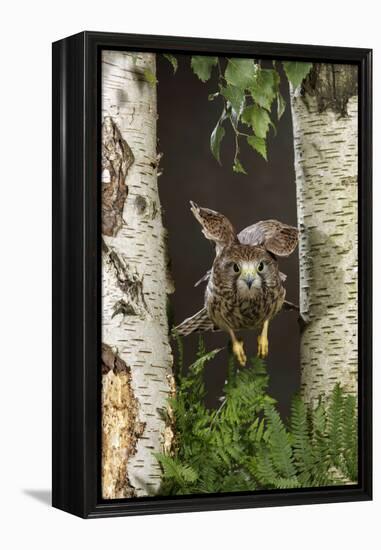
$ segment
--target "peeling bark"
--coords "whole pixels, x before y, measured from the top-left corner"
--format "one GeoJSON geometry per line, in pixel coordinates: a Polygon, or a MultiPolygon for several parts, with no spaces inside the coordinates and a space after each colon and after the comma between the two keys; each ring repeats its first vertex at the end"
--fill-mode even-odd
{"type": "Polygon", "coordinates": [[[140,276],[136,268],[129,267],[127,258],[122,253],[118,254],[111,246],[104,245],[103,266],[107,263],[114,272],[117,285],[123,294],[123,297],[114,303],[114,312],[112,317],[120,313],[124,315],[140,315],[143,319],[148,310],[145,299],[143,289],[143,283],[144,275],[140,276]]]}
{"type": "Polygon", "coordinates": [[[136,496],[135,491],[128,480],[128,460],[135,454],[137,440],[143,434],[144,424],[139,421],[138,408],[138,402],[134,395],[131,384],[131,373],[129,368],[107,344],[102,344],[102,488],[103,498],[125,498],[136,496]]]}
{"type": "Polygon", "coordinates": [[[128,171],[134,160],[133,154],[126,140],[122,137],[118,128],[115,122],[110,116],[105,116],[102,129],[102,234],[110,236],[115,236],[121,228],[123,221],[123,211],[124,205],[128,192],[128,188],[125,181],[128,171]]]}
{"type": "Polygon", "coordinates": [[[332,390],[338,381],[346,391],[357,394],[358,348],[357,344],[358,322],[357,240],[358,144],[357,126],[358,122],[357,68],[349,65],[316,64],[301,88],[291,89],[291,102],[294,136],[298,221],[300,233],[300,313],[305,323],[301,339],[302,392],[306,401],[314,400],[332,390]]]}
{"type": "MultiPolygon", "coordinates": [[[[106,135],[103,140],[108,143],[106,159],[106,183],[113,183],[107,188],[102,268],[102,338],[117,352],[119,357],[130,369],[132,391],[138,405],[139,421],[144,424],[144,431],[136,439],[135,452],[127,458],[118,453],[114,458],[109,455],[106,460],[121,461],[120,468],[125,468],[125,491],[138,496],[154,495],[160,487],[161,469],[153,455],[168,446],[169,436],[166,421],[167,398],[171,393],[172,355],[168,334],[167,307],[168,282],[165,231],[163,227],[157,181],[160,156],[156,153],[156,124],[157,120],[156,87],[146,81],[144,75],[147,70],[155,74],[155,55],[148,53],[130,53],[104,50],[102,60],[102,104],[106,135]],[[132,154],[128,154],[127,143],[132,154]]],[[[117,491],[110,490],[105,498],[117,498],[117,491]]],[[[125,426],[125,430],[134,430],[133,424],[125,426]]]]}
{"type": "MultiPolygon", "coordinates": [[[[164,434],[163,449],[163,453],[167,455],[174,455],[176,450],[177,444],[175,425],[175,415],[172,406],[168,400],[166,411],[166,420],[164,434]]],[[[170,389],[169,396],[173,400],[176,396],[176,385],[175,380],[173,375],[167,375],[168,384],[170,389]]]]}

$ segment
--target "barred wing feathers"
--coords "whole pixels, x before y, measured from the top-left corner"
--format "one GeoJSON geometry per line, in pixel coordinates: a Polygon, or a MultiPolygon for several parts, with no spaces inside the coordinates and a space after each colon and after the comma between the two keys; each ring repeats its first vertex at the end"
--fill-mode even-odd
{"type": "Polygon", "coordinates": [[[204,307],[199,311],[191,317],[186,319],[179,325],[174,328],[173,332],[178,334],[182,336],[186,336],[194,332],[204,332],[216,330],[214,326],[208,315],[206,308],[204,307]]]}
{"type": "Polygon", "coordinates": [[[276,220],[265,220],[247,227],[238,234],[238,239],[240,243],[255,246],[263,246],[270,252],[278,256],[289,256],[295,249],[298,243],[298,239],[299,237],[297,228],[282,223],[276,220]]]}

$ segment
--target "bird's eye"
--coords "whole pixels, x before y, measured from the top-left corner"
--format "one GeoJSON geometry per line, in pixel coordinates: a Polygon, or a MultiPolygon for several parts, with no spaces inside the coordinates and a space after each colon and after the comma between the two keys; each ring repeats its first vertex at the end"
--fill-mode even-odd
{"type": "Polygon", "coordinates": [[[257,267],[257,271],[260,272],[262,272],[264,268],[264,263],[262,262],[260,262],[257,267]]]}
{"type": "Polygon", "coordinates": [[[234,263],[233,268],[236,273],[239,273],[240,272],[240,268],[238,264],[234,263]]]}

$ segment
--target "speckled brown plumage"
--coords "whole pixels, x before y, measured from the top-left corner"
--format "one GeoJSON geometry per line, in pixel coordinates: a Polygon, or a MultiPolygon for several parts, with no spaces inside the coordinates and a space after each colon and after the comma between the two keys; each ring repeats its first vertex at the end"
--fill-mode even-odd
{"type": "Polygon", "coordinates": [[[268,254],[264,248],[238,244],[225,248],[221,254],[216,257],[205,293],[205,306],[209,316],[214,324],[225,330],[229,328],[234,330],[247,329],[260,329],[265,319],[271,319],[281,309],[285,295],[285,290],[282,285],[276,260],[268,254]],[[237,283],[241,276],[241,272],[234,271],[234,264],[239,266],[247,264],[257,265],[264,264],[263,270],[258,275],[258,284],[249,289],[246,282],[240,287],[237,283]]]}
{"type": "Polygon", "coordinates": [[[200,208],[197,204],[192,201],[190,201],[192,212],[203,228],[202,231],[206,238],[215,242],[216,248],[216,253],[220,252],[226,245],[238,242],[237,236],[233,226],[229,220],[223,215],[210,209],[204,208],[200,208]]]}
{"type": "Polygon", "coordinates": [[[227,332],[231,338],[235,355],[242,366],[247,362],[242,343],[236,337],[234,331],[242,329],[262,330],[258,340],[258,354],[263,357],[267,356],[268,348],[267,331],[269,322],[282,308],[286,293],[282,283],[286,277],[280,273],[275,255],[288,256],[295,248],[298,241],[297,229],[274,220],[261,221],[243,230],[237,235],[231,222],[223,215],[214,211],[198,207],[195,203],[191,203],[191,210],[202,226],[204,235],[216,243],[216,256],[211,270],[202,280],[208,280],[205,293],[204,308],[178,326],[175,330],[180,334],[185,335],[198,330],[211,330],[218,328],[227,332]]]}

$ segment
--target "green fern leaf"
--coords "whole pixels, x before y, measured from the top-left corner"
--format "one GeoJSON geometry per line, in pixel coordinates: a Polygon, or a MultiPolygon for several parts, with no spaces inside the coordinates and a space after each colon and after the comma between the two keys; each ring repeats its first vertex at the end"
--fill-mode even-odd
{"type": "Polygon", "coordinates": [[[340,458],[343,448],[342,416],[343,404],[343,392],[340,386],[336,385],[333,391],[328,409],[328,415],[327,419],[328,429],[329,446],[333,463],[336,467],[340,467],[340,458]]]}
{"type": "Polygon", "coordinates": [[[292,440],[293,453],[295,461],[295,465],[305,485],[310,482],[312,476],[312,472],[315,465],[308,423],[307,409],[301,397],[297,396],[292,400],[291,411],[291,417],[290,421],[292,440]]]}
{"type": "Polygon", "coordinates": [[[268,443],[271,453],[272,460],[279,474],[287,478],[293,478],[296,474],[296,470],[293,461],[293,457],[292,448],[290,442],[290,437],[278,413],[273,405],[266,403],[264,407],[265,415],[267,419],[267,429],[270,435],[268,443]]]}
{"type": "Polygon", "coordinates": [[[353,482],[357,482],[358,476],[358,432],[357,409],[357,403],[356,399],[353,395],[349,395],[344,398],[342,421],[342,430],[344,447],[343,452],[343,468],[346,476],[353,482]]]}

